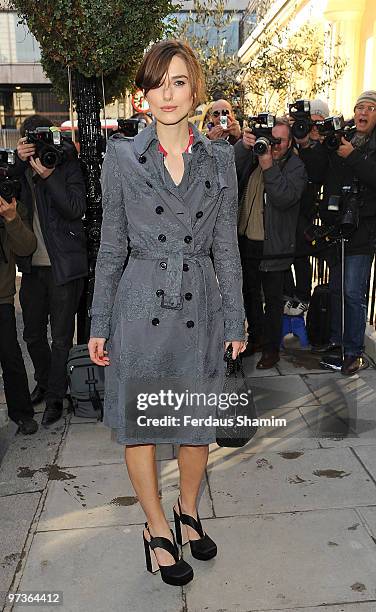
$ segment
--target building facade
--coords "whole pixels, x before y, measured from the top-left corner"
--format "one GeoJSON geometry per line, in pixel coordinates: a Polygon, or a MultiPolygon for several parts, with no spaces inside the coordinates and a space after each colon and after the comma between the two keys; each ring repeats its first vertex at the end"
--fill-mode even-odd
{"type": "MultiPolygon", "coordinates": [[[[362,90],[376,89],[376,0],[275,0],[270,2],[268,10],[244,42],[239,51],[239,56],[244,63],[248,62],[257,51],[258,43],[267,32],[278,30],[287,26],[292,33],[305,24],[313,26],[321,38],[325,57],[330,58],[335,52],[348,61],[345,70],[339,81],[328,88],[320,95],[328,100],[331,112],[342,113],[347,118],[351,117],[355,100],[362,90]]],[[[259,0],[251,0],[250,4],[255,8],[259,4],[264,4],[259,0]]]]}

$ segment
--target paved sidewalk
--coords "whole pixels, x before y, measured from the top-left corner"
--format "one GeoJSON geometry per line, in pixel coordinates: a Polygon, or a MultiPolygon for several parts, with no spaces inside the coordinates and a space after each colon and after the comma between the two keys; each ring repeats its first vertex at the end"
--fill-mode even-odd
{"type": "MultiPolygon", "coordinates": [[[[143,514],[131,487],[123,461],[123,449],[111,441],[109,432],[102,424],[68,415],[48,431],[42,429],[33,437],[16,436],[6,454],[0,472],[0,591],[63,591],[63,605],[56,609],[71,612],[146,612],[151,609],[164,612],[302,612],[376,612],[376,465],[375,370],[371,368],[350,379],[318,368],[318,359],[308,352],[290,349],[275,369],[263,373],[255,370],[255,358],[246,359],[246,370],[251,377],[259,416],[286,417],[287,428],[263,428],[244,449],[221,449],[213,444],[199,508],[204,527],[218,544],[218,558],[207,563],[194,560],[185,546],[184,556],[193,566],[196,578],[184,588],[166,586],[157,575],[146,573],[142,541],[143,514]],[[348,422],[356,431],[348,431],[348,422]]],[[[172,445],[158,447],[158,466],[163,504],[170,519],[177,494],[177,467],[172,445]]],[[[52,611],[57,607],[49,605],[37,609],[52,611]]]]}

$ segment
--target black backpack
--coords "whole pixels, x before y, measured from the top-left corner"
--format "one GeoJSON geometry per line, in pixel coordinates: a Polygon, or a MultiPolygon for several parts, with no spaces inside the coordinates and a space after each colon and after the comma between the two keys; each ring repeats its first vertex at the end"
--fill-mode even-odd
{"type": "Polygon", "coordinates": [[[306,329],[309,341],[312,346],[319,347],[323,346],[329,343],[330,339],[331,325],[331,308],[330,303],[331,295],[328,284],[320,284],[315,288],[311,298],[306,320],[306,329]]]}

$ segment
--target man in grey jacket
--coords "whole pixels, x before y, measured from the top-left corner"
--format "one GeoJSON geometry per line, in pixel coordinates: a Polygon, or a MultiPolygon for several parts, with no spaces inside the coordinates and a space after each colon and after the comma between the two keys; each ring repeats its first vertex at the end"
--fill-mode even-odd
{"type": "Polygon", "coordinates": [[[239,188],[239,221],[238,226],[239,244],[243,270],[243,293],[249,333],[249,348],[245,354],[251,354],[262,348],[262,355],[257,365],[257,369],[268,369],[274,366],[279,360],[283,310],[283,293],[284,271],[289,268],[294,259],[296,227],[299,210],[300,199],[306,185],[307,177],[304,164],[293,151],[291,129],[287,121],[278,118],[272,132],[274,138],[280,139],[281,143],[270,146],[265,154],[257,157],[252,151],[256,138],[248,128],[244,129],[243,139],[234,146],[239,188]],[[261,286],[263,291],[265,302],[264,310],[261,297],[261,286]]]}

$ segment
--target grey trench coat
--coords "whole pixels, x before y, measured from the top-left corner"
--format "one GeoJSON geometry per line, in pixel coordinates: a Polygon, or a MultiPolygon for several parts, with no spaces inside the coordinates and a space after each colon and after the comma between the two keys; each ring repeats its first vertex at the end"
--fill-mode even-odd
{"type": "Polygon", "coordinates": [[[132,140],[112,137],[109,141],[102,172],[103,214],[101,241],[96,267],[91,330],[91,337],[106,338],[110,364],[105,371],[105,398],[104,423],[115,431],[119,444],[171,443],[208,444],[215,441],[215,430],[208,421],[195,427],[177,420],[167,427],[138,423],[138,417],[182,417],[184,409],[195,418],[215,417],[216,407],[199,400],[193,408],[186,397],[181,408],[166,406],[164,402],[141,408],[138,401],[138,394],[164,391],[198,393],[222,393],[224,371],[224,341],[244,340],[244,316],[242,292],[242,275],[237,240],[237,185],[233,147],[224,141],[211,142],[193,126],[194,141],[191,153],[184,153],[186,190],[182,193],[167,182],[163,156],[159,151],[155,121],[132,140]],[[128,240],[131,251],[128,264],[123,272],[128,240]]]}

